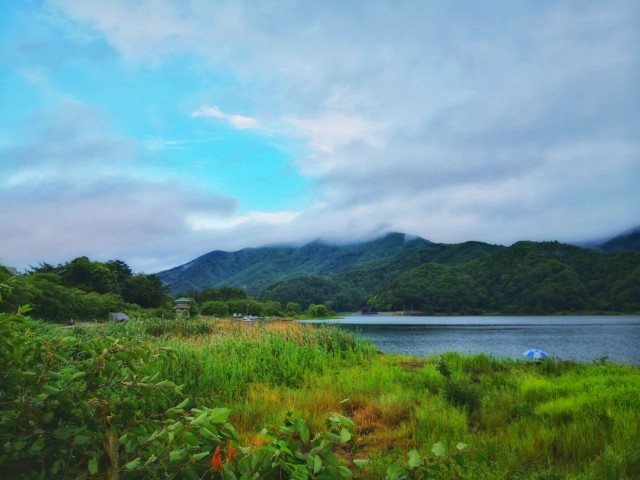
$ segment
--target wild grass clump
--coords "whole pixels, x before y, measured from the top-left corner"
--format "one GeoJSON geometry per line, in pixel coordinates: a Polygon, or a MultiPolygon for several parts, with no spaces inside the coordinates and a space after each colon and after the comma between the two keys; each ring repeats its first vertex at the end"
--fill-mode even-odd
{"type": "Polygon", "coordinates": [[[390,462],[406,463],[408,451],[427,459],[433,444],[440,443],[447,451],[455,451],[457,442],[469,443],[468,468],[458,473],[465,479],[627,479],[640,478],[640,455],[636,449],[640,441],[640,368],[607,363],[587,364],[550,360],[539,363],[499,359],[484,355],[465,356],[453,353],[425,359],[379,354],[371,345],[357,340],[352,333],[334,327],[305,325],[288,322],[256,323],[206,320],[200,323],[178,323],[167,327],[167,321],[140,321],[93,330],[85,335],[120,336],[122,342],[149,343],[153,348],[170,347],[172,354],[155,361],[154,366],[161,376],[179,384],[196,405],[228,407],[242,443],[263,446],[265,439],[259,434],[264,425],[279,424],[289,411],[304,418],[311,430],[321,431],[330,412],[337,412],[355,422],[354,433],[359,450],[372,461],[359,478],[384,479],[390,462]]]}
{"type": "Polygon", "coordinates": [[[148,341],[153,337],[172,337],[191,338],[210,334],[215,330],[217,321],[211,318],[199,316],[188,318],[190,317],[165,318],[141,316],[120,323],[109,322],[96,329],[92,326],[84,327],[78,327],[73,331],[82,336],[98,334],[99,335],[116,337],[128,341],[137,342],[148,341]]]}
{"type": "Polygon", "coordinates": [[[445,399],[454,406],[466,409],[469,414],[473,413],[480,407],[482,391],[479,386],[463,378],[463,379],[450,380],[445,384],[444,395],[445,399]]]}
{"type": "Polygon", "coordinates": [[[140,326],[143,332],[148,335],[155,336],[169,335],[185,337],[189,337],[210,334],[214,329],[214,322],[211,318],[197,316],[192,318],[186,317],[181,317],[169,319],[151,318],[147,318],[138,320],[141,324],[140,326]]]}
{"type": "Polygon", "coordinates": [[[236,400],[243,397],[249,388],[256,384],[292,387],[304,387],[310,379],[327,371],[338,369],[347,365],[362,364],[374,355],[374,349],[368,344],[356,341],[353,335],[346,331],[330,327],[319,328],[288,323],[259,324],[226,323],[218,322],[211,334],[187,340],[173,337],[164,337],[161,344],[171,347],[176,355],[175,360],[159,366],[163,374],[186,386],[189,391],[198,396],[226,401],[236,400]]]}

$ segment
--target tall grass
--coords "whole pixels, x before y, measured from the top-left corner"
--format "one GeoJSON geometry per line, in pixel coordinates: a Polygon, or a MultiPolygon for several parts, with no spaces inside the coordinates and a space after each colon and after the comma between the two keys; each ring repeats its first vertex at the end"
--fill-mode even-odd
{"type": "Polygon", "coordinates": [[[174,349],[176,357],[170,362],[159,365],[162,374],[186,385],[186,389],[194,395],[227,402],[243,398],[248,390],[257,384],[284,387],[304,387],[313,378],[325,372],[335,370],[350,365],[362,365],[374,356],[374,350],[370,345],[357,341],[350,333],[334,328],[306,328],[300,324],[285,323],[249,324],[225,322],[218,322],[210,335],[202,335],[188,341],[175,337],[164,338],[161,343],[174,349]]]}
{"type": "Polygon", "coordinates": [[[233,408],[232,419],[244,442],[259,444],[262,425],[280,422],[288,410],[304,415],[313,431],[320,429],[329,412],[338,411],[354,419],[361,451],[373,461],[361,478],[382,479],[390,458],[404,458],[409,449],[418,448],[425,456],[433,443],[440,441],[451,451],[460,440],[471,445],[465,478],[544,479],[640,479],[640,369],[632,366],[551,361],[538,364],[493,358],[487,355],[465,356],[452,353],[436,358],[422,359],[378,354],[371,345],[357,340],[351,333],[335,328],[286,323],[248,324],[207,320],[207,328],[186,323],[166,329],[157,337],[149,337],[149,322],[112,327],[108,334],[116,335],[119,327],[124,338],[148,341],[173,348],[175,356],[156,365],[163,376],[185,386],[183,391],[197,402],[233,408]]]}

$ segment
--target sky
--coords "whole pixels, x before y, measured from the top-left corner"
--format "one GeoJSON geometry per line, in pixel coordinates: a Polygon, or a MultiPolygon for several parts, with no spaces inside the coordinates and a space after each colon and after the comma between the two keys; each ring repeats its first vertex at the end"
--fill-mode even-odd
{"type": "Polygon", "coordinates": [[[3,4],[0,20],[0,263],[22,269],[44,262],[56,264],[84,255],[94,260],[123,259],[136,271],[151,273],[179,265],[207,252],[279,244],[299,244],[319,238],[344,244],[396,230],[446,244],[475,240],[507,245],[519,240],[587,241],[610,237],[640,224],[640,1],[566,1],[290,0],[17,0],[3,4]]]}

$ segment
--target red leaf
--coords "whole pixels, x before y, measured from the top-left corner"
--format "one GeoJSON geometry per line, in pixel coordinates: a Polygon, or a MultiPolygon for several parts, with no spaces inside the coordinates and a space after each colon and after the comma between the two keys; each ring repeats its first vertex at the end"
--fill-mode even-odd
{"type": "Polygon", "coordinates": [[[223,467],[222,460],[220,454],[220,446],[217,446],[216,450],[211,458],[211,464],[213,469],[217,471],[221,472],[223,471],[223,467]]]}
{"type": "Polygon", "coordinates": [[[237,469],[236,459],[235,461],[236,452],[234,448],[230,445],[228,445],[227,451],[229,459],[234,465],[237,469]]]}

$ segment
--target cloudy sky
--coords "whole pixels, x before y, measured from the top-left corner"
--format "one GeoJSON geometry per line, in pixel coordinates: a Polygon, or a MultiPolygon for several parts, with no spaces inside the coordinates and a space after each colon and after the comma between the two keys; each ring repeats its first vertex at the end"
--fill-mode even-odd
{"type": "Polygon", "coordinates": [[[640,225],[640,3],[636,1],[559,1],[285,0],[212,1],[208,0],[18,0],[4,3],[0,21],[0,263],[22,268],[42,262],[59,263],[85,254],[95,260],[124,259],[137,271],[153,272],[180,264],[209,251],[324,238],[341,242],[399,230],[439,242],[485,241],[507,245],[520,239],[574,241],[598,239],[640,225]]]}

